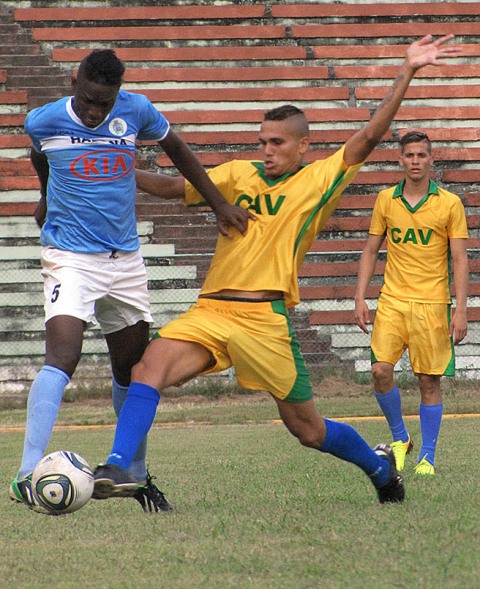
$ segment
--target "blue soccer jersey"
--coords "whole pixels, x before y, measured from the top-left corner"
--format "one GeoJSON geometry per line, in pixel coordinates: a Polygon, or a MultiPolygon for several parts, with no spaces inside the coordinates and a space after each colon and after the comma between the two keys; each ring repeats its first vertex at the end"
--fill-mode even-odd
{"type": "Polygon", "coordinates": [[[140,247],[136,226],[135,203],[136,192],[135,175],[135,145],[137,139],[160,141],[166,137],[170,128],[169,123],[145,96],[120,90],[113,109],[102,123],[94,129],[86,127],[74,112],[72,106],[72,97],[67,97],[33,110],[27,115],[25,126],[36,150],[45,154],[48,159],[50,169],[47,190],[47,217],[41,233],[41,245],[50,245],[64,250],[86,253],[96,253],[114,250],[125,251],[135,251],[140,247]]]}

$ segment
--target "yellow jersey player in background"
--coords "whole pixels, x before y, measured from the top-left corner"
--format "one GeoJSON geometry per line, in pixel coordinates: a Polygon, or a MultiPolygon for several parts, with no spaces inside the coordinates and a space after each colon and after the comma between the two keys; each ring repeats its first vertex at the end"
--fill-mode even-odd
{"type": "MultiPolygon", "coordinates": [[[[261,161],[234,161],[209,172],[229,203],[242,204],[255,213],[256,221],[250,221],[247,233],[226,239],[219,235],[215,254],[197,303],[188,311],[159,330],[158,336],[151,341],[142,359],[133,369],[131,385],[117,425],[113,447],[106,463],[96,467],[94,497],[98,499],[133,494],[138,486],[127,471],[137,446],[153,423],[161,390],[199,375],[223,370],[233,365],[239,384],[251,389],[269,391],[276,403],[283,422],[300,443],[357,465],[367,474],[377,491],[380,502],[402,502],[404,498],[403,479],[396,469],[394,454],[389,446],[380,443],[374,450],[350,425],[322,418],[315,407],[310,379],[286,308],[298,302],[297,271],[306,252],[334,209],[342,192],[353,179],[364,161],[386,132],[416,71],[427,64],[439,65],[444,57],[457,55],[461,48],[445,45],[452,35],[433,41],[430,36],[410,44],[396,80],[367,125],[353,135],[339,151],[327,159],[304,166],[303,159],[309,145],[308,122],[302,111],[289,105],[267,112],[259,133],[261,161]]],[[[137,172],[137,183],[140,189],[165,198],[185,197],[187,203],[200,202],[199,194],[182,179],[149,172],[137,172]]]]}
{"type": "Polygon", "coordinates": [[[407,348],[414,374],[418,378],[421,400],[419,413],[422,441],[415,473],[433,476],[436,447],[443,411],[440,383],[442,375],[454,376],[454,344],[459,343],[467,334],[467,303],[468,263],[466,250],[467,226],[464,208],[459,197],[438,186],[429,176],[433,161],[431,143],[426,133],[413,131],[403,136],[400,142],[400,161],[406,177],[397,185],[380,192],[375,204],[367,243],[361,258],[355,304],[356,322],[368,334],[369,313],[365,300],[365,293],[373,273],[379,250],[386,236],[387,242],[387,261],[371,338],[372,374],[376,398],[387,420],[393,436],[392,448],[396,458],[397,470],[403,470],[406,456],[412,449],[413,443],[403,421],[400,392],[394,382],[394,367],[407,348]],[[451,318],[450,273],[450,262],[453,263],[456,294],[456,309],[451,318]]]}

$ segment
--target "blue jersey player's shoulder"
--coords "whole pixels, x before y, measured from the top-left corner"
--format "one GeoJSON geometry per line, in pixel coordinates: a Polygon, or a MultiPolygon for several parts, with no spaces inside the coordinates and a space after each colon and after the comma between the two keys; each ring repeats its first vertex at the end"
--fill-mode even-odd
{"type": "Polygon", "coordinates": [[[131,116],[135,117],[138,128],[138,139],[154,140],[158,141],[164,139],[170,128],[169,123],[160,111],[158,111],[149,99],[144,94],[138,94],[120,90],[117,99],[114,110],[116,116],[124,114],[128,118],[131,116]]]}
{"type": "Polygon", "coordinates": [[[25,121],[25,130],[30,135],[43,135],[51,131],[52,125],[57,121],[59,117],[66,112],[66,104],[71,97],[64,97],[55,102],[52,102],[36,108],[30,111],[27,115],[25,121]]]}
{"type": "Polygon", "coordinates": [[[65,120],[66,114],[66,105],[70,97],[66,97],[59,100],[36,108],[28,113],[24,124],[25,130],[29,136],[36,150],[41,152],[41,140],[56,135],[63,135],[67,121],[65,120]]]}

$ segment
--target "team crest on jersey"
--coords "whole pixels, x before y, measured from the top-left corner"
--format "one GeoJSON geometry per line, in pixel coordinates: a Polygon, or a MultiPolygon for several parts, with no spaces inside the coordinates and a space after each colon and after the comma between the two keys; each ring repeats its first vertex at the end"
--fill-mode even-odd
{"type": "Polygon", "coordinates": [[[125,134],[127,129],[127,125],[126,122],[122,119],[117,117],[117,118],[112,119],[112,120],[109,124],[109,131],[113,134],[117,136],[121,136],[125,134]]]}

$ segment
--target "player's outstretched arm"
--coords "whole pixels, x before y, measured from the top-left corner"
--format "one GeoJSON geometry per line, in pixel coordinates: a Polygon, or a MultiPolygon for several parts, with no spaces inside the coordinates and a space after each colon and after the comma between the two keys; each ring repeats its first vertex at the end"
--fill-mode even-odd
{"type": "Polygon", "coordinates": [[[421,68],[428,65],[439,66],[445,64],[444,58],[455,57],[461,53],[461,46],[445,44],[455,36],[451,34],[442,37],[434,41],[430,34],[414,42],[408,47],[404,61],[392,86],[367,125],[350,138],[346,143],[345,152],[345,161],[349,166],[363,162],[379,142],[387,131],[402,101],[412,79],[417,71],[421,68]]]}
{"type": "Polygon", "coordinates": [[[181,176],[175,176],[135,169],[136,183],[138,189],[144,192],[166,199],[179,199],[184,198],[185,192],[185,179],[181,176]]]}
{"type": "Polygon", "coordinates": [[[371,323],[368,307],[365,300],[367,288],[372,277],[377,259],[379,250],[384,240],[384,235],[369,235],[368,239],[361,257],[359,265],[359,269],[355,299],[355,320],[358,326],[367,334],[368,330],[367,324],[371,323]]]}
{"type": "Polygon", "coordinates": [[[219,230],[225,236],[231,236],[227,227],[234,227],[243,234],[247,231],[248,219],[256,219],[251,212],[228,203],[221,194],[211,180],[195,155],[187,144],[171,129],[165,138],[160,144],[180,172],[202,195],[215,213],[219,230]]]}

